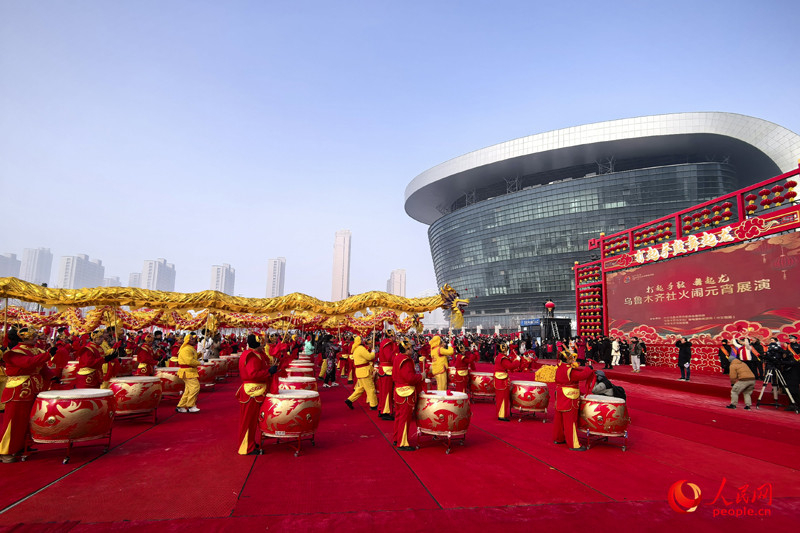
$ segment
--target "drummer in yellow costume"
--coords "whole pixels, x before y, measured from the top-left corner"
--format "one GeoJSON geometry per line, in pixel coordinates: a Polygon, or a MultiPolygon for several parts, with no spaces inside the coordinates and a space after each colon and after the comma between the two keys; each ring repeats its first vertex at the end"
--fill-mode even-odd
{"type": "Polygon", "coordinates": [[[430,340],[431,360],[431,372],[437,383],[437,390],[447,390],[448,366],[448,361],[447,357],[454,353],[453,347],[445,348],[441,346],[441,337],[437,335],[430,340]]]}
{"type": "Polygon", "coordinates": [[[374,384],[372,377],[372,367],[371,363],[377,355],[361,344],[362,340],[360,336],[356,336],[353,343],[351,359],[353,360],[357,382],[355,389],[351,396],[345,400],[346,405],[353,410],[353,403],[366,391],[368,402],[371,410],[377,410],[377,397],[374,384]]]}
{"type": "Polygon", "coordinates": [[[200,363],[196,352],[197,338],[196,334],[190,333],[185,336],[183,343],[178,353],[178,364],[180,368],[177,373],[179,378],[183,379],[185,386],[184,392],[176,409],[178,413],[196,413],[200,411],[196,406],[197,397],[200,389],[198,367],[200,363]]]}

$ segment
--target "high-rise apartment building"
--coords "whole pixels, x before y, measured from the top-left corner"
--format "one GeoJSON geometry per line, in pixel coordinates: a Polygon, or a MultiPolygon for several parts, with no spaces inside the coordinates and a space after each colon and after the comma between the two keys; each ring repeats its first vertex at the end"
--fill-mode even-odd
{"type": "Polygon", "coordinates": [[[113,277],[108,277],[103,279],[103,286],[106,287],[121,287],[121,281],[120,277],[116,276],[111,276],[113,277]]]}
{"type": "Polygon", "coordinates": [[[168,263],[162,258],[155,260],[145,260],[142,273],[141,282],[141,287],[145,289],[164,291],[174,291],[175,287],[175,279],[176,273],[174,264],[168,263]]]}
{"type": "Polygon", "coordinates": [[[128,287],[133,288],[141,288],[141,273],[137,272],[133,272],[135,273],[130,273],[128,283],[128,287]]]}
{"type": "Polygon", "coordinates": [[[283,257],[273,258],[268,260],[267,271],[267,284],[266,297],[270,298],[275,297],[284,296],[285,267],[286,263],[286,259],[283,257]]]}
{"type": "Polygon", "coordinates": [[[104,278],[105,268],[100,259],[90,260],[88,255],[84,254],[79,254],[75,256],[62,256],[60,264],[59,275],[56,283],[58,288],[67,289],[72,289],[93,288],[102,286],[104,278]]]}
{"type": "Polygon", "coordinates": [[[390,277],[387,282],[387,287],[386,291],[387,293],[404,297],[406,293],[406,273],[405,269],[396,269],[391,272],[390,277]]]}
{"type": "Polygon", "coordinates": [[[350,260],[351,240],[351,234],[350,230],[338,230],[335,235],[333,262],[332,301],[336,301],[346,299],[349,295],[350,260]]]}
{"type": "Polygon", "coordinates": [[[0,254],[0,277],[20,277],[20,269],[21,261],[17,258],[16,254],[8,253],[0,254]]]}
{"type": "Polygon", "coordinates": [[[26,248],[23,253],[20,270],[20,279],[39,285],[46,283],[50,283],[53,256],[49,248],[40,248],[33,249],[26,248]]]}
{"type": "Polygon", "coordinates": [[[229,295],[234,295],[235,273],[235,269],[228,264],[224,264],[222,265],[216,265],[212,266],[211,279],[211,289],[229,295]]]}

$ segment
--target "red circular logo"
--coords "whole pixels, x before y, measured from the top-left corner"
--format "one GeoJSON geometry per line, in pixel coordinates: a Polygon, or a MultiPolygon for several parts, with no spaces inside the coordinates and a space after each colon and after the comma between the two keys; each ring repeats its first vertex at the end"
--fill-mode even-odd
{"type": "Polygon", "coordinates": [[[698,486],[692,483],[688,483],[687,480],[681,480],[674,483],[668,490],[668,503],[673,510],[680,513],[690,513],[696,510],[701,499],[701,492],[698,486]],[[686,496],[683,489],[684,484],[689,487],[692,494],[691,498],[686,496]]]}

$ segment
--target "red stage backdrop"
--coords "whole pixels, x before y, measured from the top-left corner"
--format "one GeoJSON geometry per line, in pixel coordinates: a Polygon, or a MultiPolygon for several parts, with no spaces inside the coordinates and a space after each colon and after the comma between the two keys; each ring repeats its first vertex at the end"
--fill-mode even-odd
{"type": "MultiPolygon", "coordinates": [[[[730,339],[744,334],[766,340],[775,333],[783,343],[800,329],[800,233],[791,233],[704,252],[700,252],[608,274],[606,278],[607,303],[610,336],[638,336],[650,345],[672,346],[679,336],[691,337],[698,356],[703,355],[700,367],[716,368],[716,346],[722,338],[730,339]]],[[[655,352],[651,363],[670,364],[676,355],[665,349],[662,358],[655,352]]]]}

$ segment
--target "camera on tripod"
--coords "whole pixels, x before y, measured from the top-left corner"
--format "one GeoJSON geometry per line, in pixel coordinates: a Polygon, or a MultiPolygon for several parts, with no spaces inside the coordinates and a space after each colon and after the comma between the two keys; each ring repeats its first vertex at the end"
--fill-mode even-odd
{"type": "Polygon", "coordinates": [[[767,350],[761,357],[761,358],[765,365],[770,365],[774,367],[778,367],[783,366],[785,354],[782,348],[776,343],[770,343],[767,350]]]}

